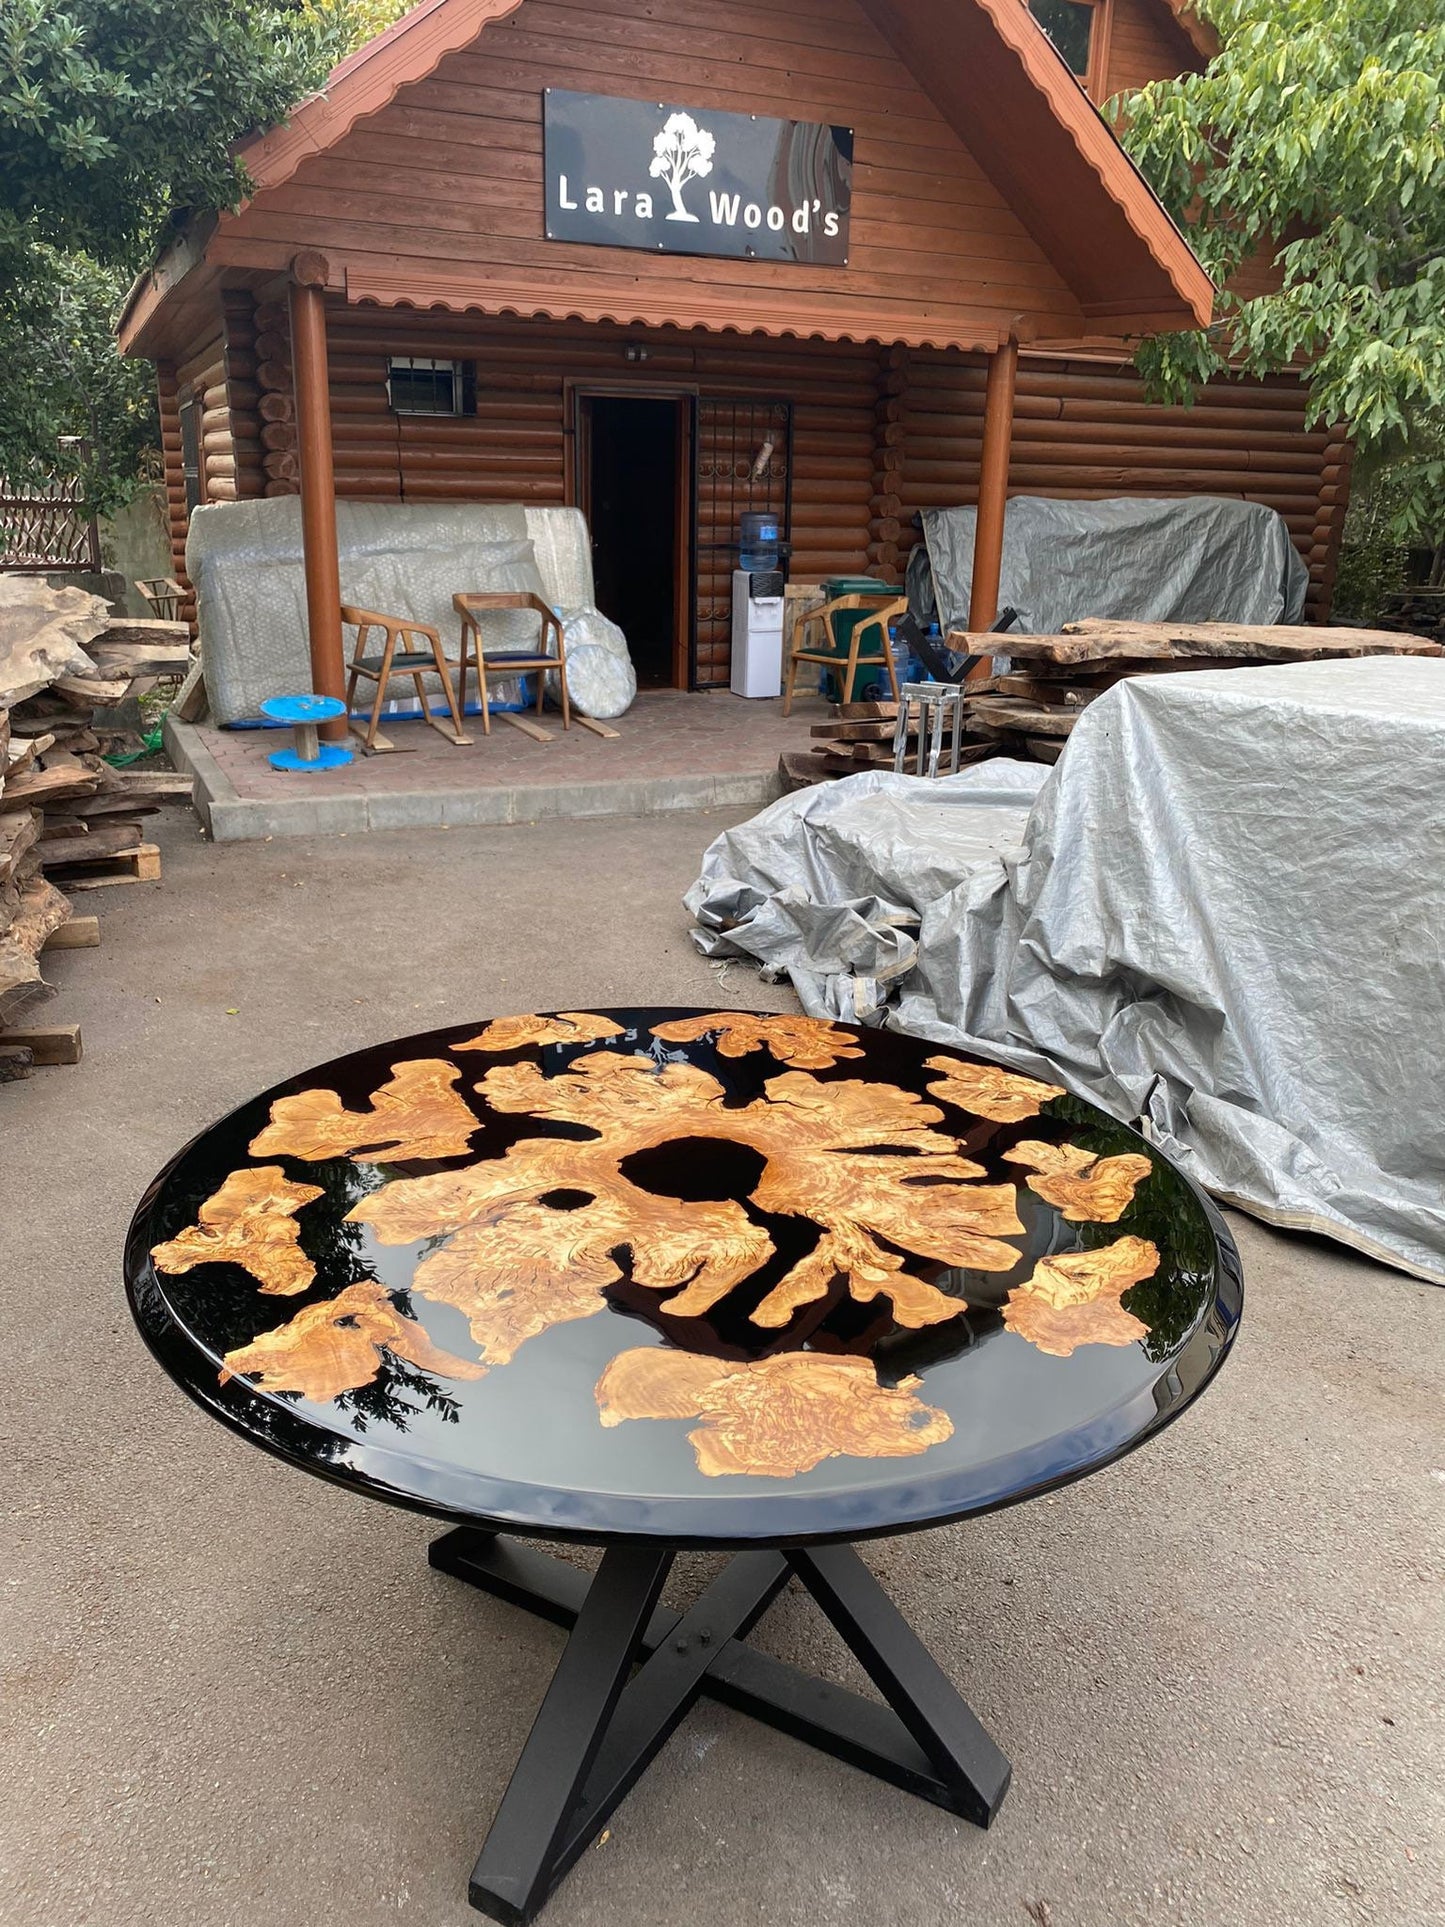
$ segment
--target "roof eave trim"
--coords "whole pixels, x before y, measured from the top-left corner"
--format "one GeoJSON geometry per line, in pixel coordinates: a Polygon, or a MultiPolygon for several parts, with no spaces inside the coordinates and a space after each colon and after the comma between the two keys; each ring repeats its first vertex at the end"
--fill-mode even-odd
{"type": "Polygon", "coordinates": [[[289,179],[305,159],[334,145],[359,120],[384,108],[402,87],[428,77],[447,55],[467,47],[485,27],[517,10],[523,0],[424,0],[383,33],[354,51],[333,70],[323,90],[296,106],[287,123],[243,140],[235,150],[256,189],[273,188],[289,179]]]}
{"type": "Polygon", "coordinates": [[[1129,225],[1164,272],[1198,327],[1208,326],[1213,312],[1215,285],[1149,183],[1080,86],[1044,32],[1018,0],[974,0],[992,21],[996,32],[1021,63],[1028,78],[1039,91],[1129,225]]]}

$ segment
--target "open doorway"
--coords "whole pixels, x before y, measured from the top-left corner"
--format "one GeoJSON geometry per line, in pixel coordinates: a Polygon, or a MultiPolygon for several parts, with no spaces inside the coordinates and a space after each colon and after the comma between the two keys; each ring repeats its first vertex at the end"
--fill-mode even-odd
{"type": "Polygon", "coordinates": [[[691,397],[592,394],[580,396],[582,492],[592,539],[597,607],[624,630],[640,687],[688,687],[690,644],[691,460],[691,397]]]}

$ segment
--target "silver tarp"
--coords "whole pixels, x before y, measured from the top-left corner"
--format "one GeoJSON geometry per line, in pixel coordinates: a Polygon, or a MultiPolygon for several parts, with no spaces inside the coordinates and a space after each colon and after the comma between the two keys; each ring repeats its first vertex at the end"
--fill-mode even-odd
{"type": "MultiPolygon", "coordinates": [[[[1006,510],[999,606],[1017,608],[1019,633],[1057,633],[1065,623],[1091,616],[1138,620],[1221,621],[1261,624],[1297,623],[1302,613],[1309,575],[1280,516],[1264,506],[1228,498],[1069,500],[1023,496],[1010,499],[1006,510]]],[[[924,510],[922,518],[942,627],[966,628],[972,573],[976,509],[924,510]]]]}
{"type": "Polygon", "coordinates": [[[880,1023],[994,1056],[1034,1075],[1046,1070],[1125,1121],[1136,1120],[1208,1190],[1270,1222],[1325,1234],[1416,1275],[1445,1284],[1445,724],[1445,660],[1374,658],[1128,679],[1090,705],[1026,817],[1027,766],[990,762],[944,783],[872,774],[789,797],[714,843],[687,901],[701,948],[787,970],[810,1012],[880,1023]]]}

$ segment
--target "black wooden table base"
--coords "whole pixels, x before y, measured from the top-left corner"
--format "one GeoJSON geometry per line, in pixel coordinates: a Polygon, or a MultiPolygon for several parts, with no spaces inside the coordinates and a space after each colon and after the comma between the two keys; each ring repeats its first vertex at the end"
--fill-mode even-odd
{"type": "Polygon", "coordinates": [[[659,1606],[660,1594],[677,1552],[665,1546],[619,1545],[606,1550],[594,1577],[549,1555],[464,1527],[433,1542],[428,1558],[436,1568],[573,1630],[471,1876],[470,1902],[503,1923],[527,1922],[601,1828],[700,1695],[705,1693],[983,1827],[992,1821],[1010,1784],[1009,1764],[854,1550],[845,1545],[739,1554],[685,1616],[659,1606]],[[792,1574],[798,1575],[888,1703],[863,1698],[750,1648],[743,1641],[792,1574]]]}

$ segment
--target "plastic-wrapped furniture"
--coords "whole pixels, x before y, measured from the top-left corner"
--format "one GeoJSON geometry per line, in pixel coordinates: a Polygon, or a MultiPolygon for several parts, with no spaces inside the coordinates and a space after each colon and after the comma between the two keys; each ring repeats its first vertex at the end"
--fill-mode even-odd
{"type": "MultiPolygon", "coordinates": [[[[455,635],[452,597],[460,591],[534,593],[561,621],[566,639],[570,706],[603,721],[623,714],[636,695],[636,681],[624,634],[596,609],[590,539],[585,519],[576,508],[473,503],[341,502],[336,505],[342,601],[455,635]]],[[[310,676],[299,500],[281,498],[208,505],[194,511],[187,548],[187,571],[195,587],[206,682],[213,717],[224,726],[256,721],[262,699],[308,687],[310,676]]],[[[488,650],[534,652],[541,638],[535,610],[502,611],[489,625],[488,650]]],[[[393,683],[384,716],[402,713],[392,699],[402,697],[409,712],[417,714],[412,687],[393,683]]],[[[518,680],[489,677],[490,693],[515,701],[518,680]]],[[[430,696],[442,699],[434,677],[427,677],[430,696]]]]}

